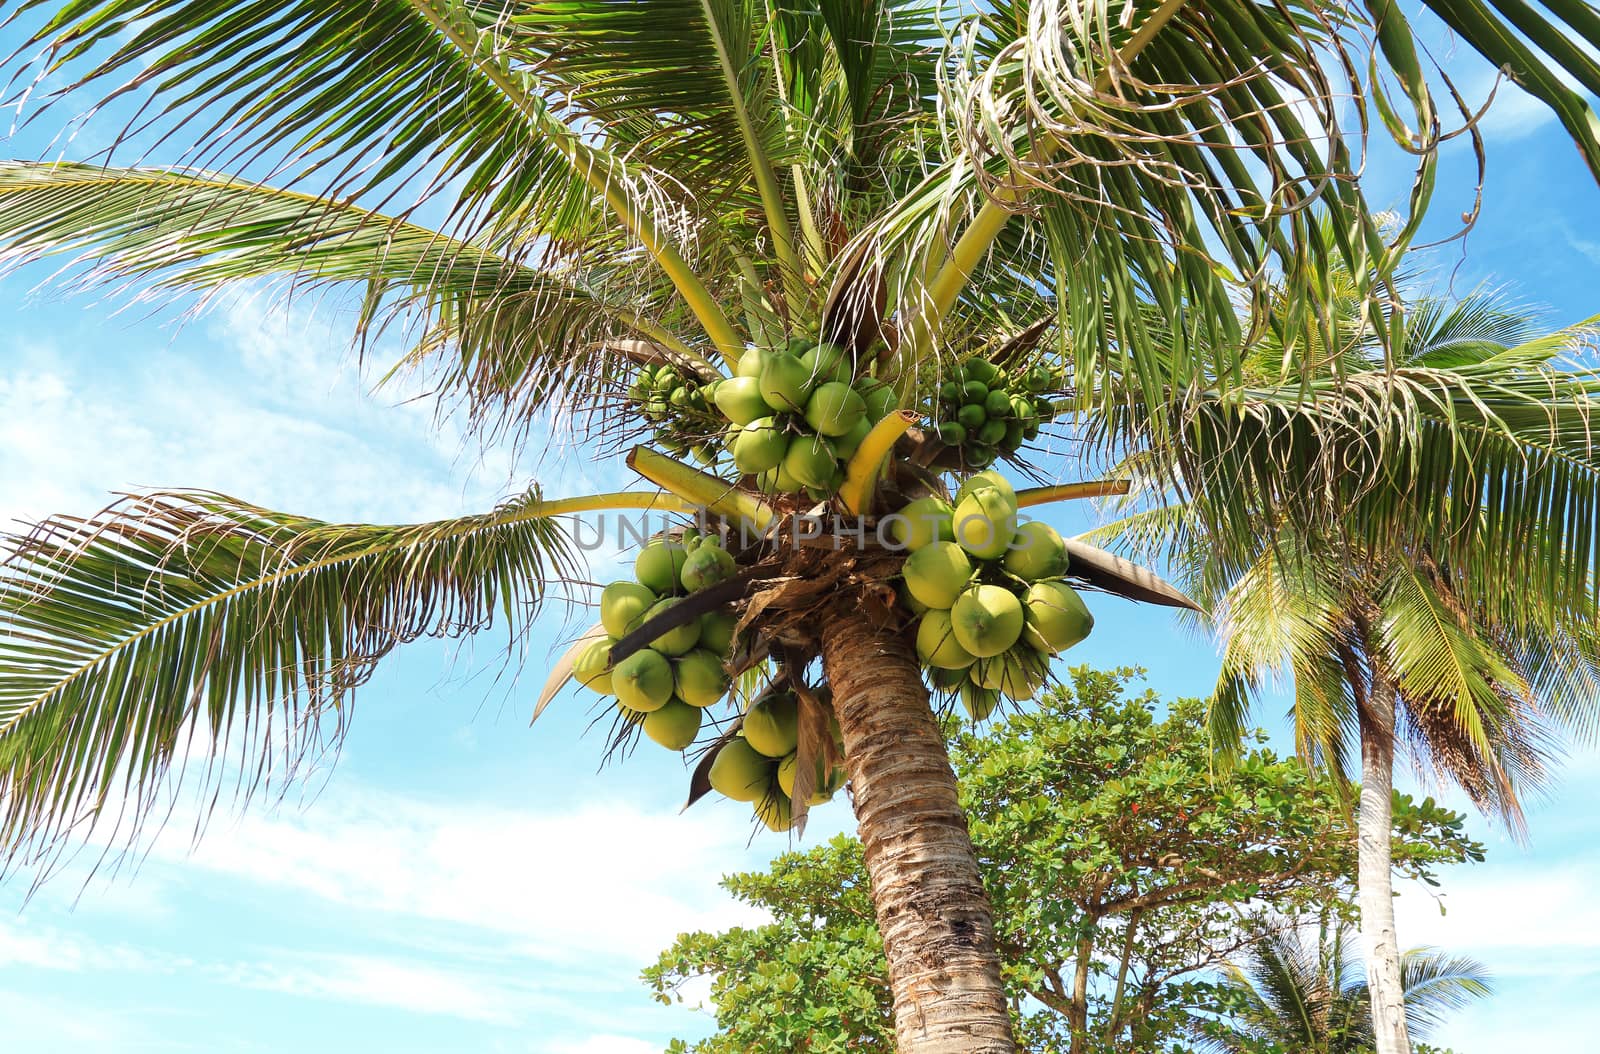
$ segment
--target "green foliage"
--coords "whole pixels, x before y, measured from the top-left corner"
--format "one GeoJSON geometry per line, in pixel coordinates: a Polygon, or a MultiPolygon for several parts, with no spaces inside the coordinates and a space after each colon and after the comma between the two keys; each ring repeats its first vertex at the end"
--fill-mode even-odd
{"type": "MultiPolygon", "coordinates": [[[[1280,929],[1263,933],[1238,965],[1227,967],[1220,982],[1206,985],[1216,1013],[1193,1023],[1202,1049],[1215,1054],[1366,1054],[1374,1045],[1369,992],[1363,967],[1351,953],[1352,935],[1344,925],[1324,919],[1313,940],[1307,931],[1280,929]]],[[[1452,1012],[1492,992],[1482,967],[1470,959],[1417,948],[1401,956],[1400,971],[1409,1029],[1414,1037],[1424,1037],[1452,1012]]],[[[1444,1054],[1434,1048],[1418,1045],[1418,1054],[1444,1054]]]]}
{"type": "MultiPolygon", "coordinates": [[[[1077,668],[1068,689],[1052,690],[1037,706],[982,731],[957,733],[951,744],[984,880],[995,908],[1007,987],[1016,1001],[1018,1030],[1028,1051],[1065,1051],[1076,1030],[1097,1050],[1159,1051],[1186,1040],[1195,1011],[1214,995],[1200,977],[1251,943],[1240,927],[1241,912],[1269,911],[1279,921],[1348,914],[1356,846],[1340,797],[1296,760],[1277,757],[1259,735],[1231,771],[1213,772],[1202,702],[1181,699],[1164,710],[1151,693],[1127,694],[1133,671],[1106,673],[1077,668]]],[[[842,837],[822,847],[778,857],[768,872],[734,875],[724,884],[737,898],[772,914],[766,926],[683,935],[644,976],[659,999],[670,1002],[684,981],[709,974],[719,1029],[715,1036],[683,1049],[709,1054],[754,1050],[893,1050],[890,998],[858,841],[842,837]]],[[[1399,869],[1430,879],[1447,864],[1482,858],[1483,848],[1465,836],[1461,815],[1401,797],[1396,800],[1395,854],[1399,869]]]]}

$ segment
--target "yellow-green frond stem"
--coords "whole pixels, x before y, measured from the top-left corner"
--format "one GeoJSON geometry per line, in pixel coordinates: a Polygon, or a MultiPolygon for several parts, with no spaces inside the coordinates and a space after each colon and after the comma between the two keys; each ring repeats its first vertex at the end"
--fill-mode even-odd
{"type": "Polygon", "coordinates": [[[888,415],[878,422],[863,440],[847,464],[844,481],[839,491],[839,497],[848,513],[858,516],[870,504],[884,461],[898,439],[906,433],[916,420],[916,416],[912,411],[901,410],[888,415]]]}
{"type": "MultiPolygon", "coordinates": [[[[949,312],[1013,214],[1010,207],[1021,200],[1020,190],[1001,190],[988,199],[922,288],[920,305],[913,311],[903,352],[911,362],[917,362],[930,353],[936,336],[949,312]]],[[[1117,53],[1115,62],[1102,69],[1095,79],[1095,90],[1104,92],[1111,87],[1116,71],[1125,69],[1183,6],[1186,0],[1166,0],[1117,53]]],[[[1042,138],[1034,149],[1043,156],[1049,156],[1057,148],[1042,138]]]]}
{"type": "Polygon", "coordinates": [[[635,491],[623,491],[534,502],[527,510],[527,515],[547,517],[597,511],[624,510],[643,510],[682,513],[692,513],[698,510],[701,506],[670,493],[635,491]]]}
{"type": "Polygon", "coordinates": [[[628,466],[641,475],[689,504],[691,509],[704,509],[713,514],[745,521],[761,531],[769,527],[777,513],[764,502],[727,481],[699,470],[646,447],[634,447],[626,459],[628,466]]]}
{"type": "Polygon", "coordinates": [[[1127,495],[1131,488],[1129,480],[1101,480],[1028,488],[1017,491],[1017,501],[1019,508],[1069,500],[1127,495]]]}
{"type": "Polygon", "coordinates": [[[429,0],[411,1],[434,28],[468,56],[517,109],[540,128],[591,188],[603,196],[615,215],[642,244],[670,279],[723,357],[732,363],[743,353],[743,341],[704,283],[647,213],[639,209],[625,186],[623,161],[586,145],[568,125],[550,112],[545,102],[529,93],[477,38],[479,32],[470,25],[457,24],[429,0]]]}

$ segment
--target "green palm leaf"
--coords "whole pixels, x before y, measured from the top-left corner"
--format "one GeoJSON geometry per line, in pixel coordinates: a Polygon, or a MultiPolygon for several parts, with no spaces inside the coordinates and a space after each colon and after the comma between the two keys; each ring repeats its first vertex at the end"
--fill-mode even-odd
{"type": "MultiPolygon", "coordinates": [[[[743,344],[670,233],[672,212],[647,173],[636,172],[564,117],[548,89],[507,44],[503,19],[509,5],[458,0],[391,0],[354,4],[333,0],[73,0],[33,31],[22,50],[45,49],[38,75],[66,78],[54,99],[82,90],[154,96],[162,102],[149,127],[168,136],[183,130],[200,142],[189,161],[201,168],[243,168],[264,157],[294,187],[316,179],[318,195],[337,199],[396,194],[394,184],[411,182],[423,200],[448,192],[454,221],[469,239],[486,245],[554,237],[569,247],[594,242],[615,249],[608,222],[614,217],[643,245],[675,285],[715,344],[734,355],[743,344]]],[[[27,0],[12,17],[33,13],[48,0],[27,0]]]]}
{"type": "Polygon", "coordinates": [[[65,256],[81,282],[210,295],[233,284],[278,280],[294,290],[349,282],[363,291],[355,338],[363,344],[393,326],[413,343],[405,365],[436,371],[442,389],[463,392],[482,419],[517,419],[552,401],[569,405],[591,402],[610,376],[615,338],[643,336],[709,369],[708,362],[667,328],[691,323],[659,271],[623,257],[608,266],[593,255],[584,269],[457,239],[410,222],[349,204],[196,171],[0,161],[0,255],[12,264],[65,256]]]}
{"type": "Polygon", "coordinates": [[[546,597],[546,584],[574,570],[566,537],[532,493],[482,515],[404,526],[337,525],[269,511],[212,493],[170,493],[131,497],[88,520],[59,516],[10,541],[11,555],[0,571],[0,856],[14,861],[46,859],[70,836],[91,828],[108,805],[134,828],[152,807],[178,750],[191,741],[212,754],[204,776],[214,786],[230,751],[239,760],[246,794],[266,778],[292,774],[296,761],[344,731],[344,704],[394,647],[422,636],[454,636],[482,630],[498,617],[510,628],[527,625],[546,597]]]}
{"type": "MultiPolygon", "coordinates": [[[[1593,56],[1600,47],[1600,12],[1586,0],[1542,0],[1548,15],[1522,0],[1423,0],[1465,43],[1508,72],[1513,81],[1549,106],[1571,135],[1596,179],[1600,181],[1600,119],[1583,93],[1600,94],[1600,64],[1593,56]],[[1577,82],[1579,89],[1569,85],[1567,78],[1577,82]]],[[[1368,8],[1376,11],[1384,5],[1368,0],[1368,8]]]]}

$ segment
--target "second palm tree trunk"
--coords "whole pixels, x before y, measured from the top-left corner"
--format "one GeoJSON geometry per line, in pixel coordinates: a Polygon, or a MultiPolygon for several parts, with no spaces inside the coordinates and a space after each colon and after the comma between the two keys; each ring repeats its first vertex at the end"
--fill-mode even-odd
{"type": "Polygon", "coordinates": [[[1362,774],[1359,805],[1358,884],[1361,931],[1377,1054],[1412,1054],[1408,1036],[1391,879],[1392,792],[1396,690],[1381,674],[1374,674],[1361,721],[1362,774]]]}
{"type": "Polygon", "coordinates": [[[910,645],[900,636],[881,629],[861,615],[831,617],[823,632],[823,657],[844,742],[845,759],[893,991],[898,1054],[1014,1054],[1015,1047],[1001,981],[991,906],[983,889],[948,754],[910,645]]]}

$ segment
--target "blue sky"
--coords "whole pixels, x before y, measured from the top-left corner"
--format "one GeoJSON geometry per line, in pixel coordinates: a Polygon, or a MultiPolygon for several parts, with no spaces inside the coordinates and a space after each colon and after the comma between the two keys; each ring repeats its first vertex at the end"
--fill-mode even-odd
{"type": "MultiPolygon", "coordinates": [[[[353,729],[337,769],[315,771],[280,802],[262,801],[242,816],[223,805],[196,846],[187,802],[137,866],[84,883],[85,860],[28,898],[25,882],[0,884],[0,1016],[10,1048],[22,1051],[424,1051],[643,1054],[708,1027],[703,1012],[653,1005],[636,974],[679,929],[752,921],[715,886],[719,874],[759,865],[787,843],[774,835],[754,838],[742,807],[709,801],[679,816],[686,775],[678,758],[652,748],[599,772],[602,736],[587,732],[590,698],[565,694],[532,729],[527,723],[545,659],[571,627],[555,612],[527,643],[522,668],[505,671],[498,637],[471,651],[425,642],[398,654],[358,696],[353,729]]],[[[92,511],[116,488],[177,485],[217,488],[264,504],[332,519],[417,520],[481,509],[535,477],[553,494],[628,483],[625,469],[559,446],[537,463],[471,445],[396,388],[372,392],[353,364],[339,305],[232,297],[180,325],[176,311],[32,293],[47,272],[34,267],[0,282],[0,518],[92,511]]],[[[1499,977],[1499,995],[1459,1017],[1443,1037],[1462,1054],[1517,1048],[1575,1052],[1592,1048],[1586,1009],[1600,972],[1600,911],[1589,892],[1600,860],[1600,757],[1577,750],[1552,802],[1534,808],[1528,848],[1477,821],[1490,861],[1447,876],[1443,904],[1414,889],[1401,898],[1401,940],[1476,954],[1499,977]]],[[[1518,93],[1505,90],[1484,125],[1491,147],[1483,217],[1469,239],[1432,254],[1439,285],[1501,284],[1560,324],[1600,311],[1600,195],[1556,125],[1518,93]]],[[[1166,694],[1201,694],[1217,667],[1212,644],[1179,631],[1164,612],[1099,599],[1097,633],[1071,657],[1099,665],[1145,665],[1152,685],[1166,694]]],[[[1462,143],[1447,154],[1433,227],[1471,205],[1470,161],[1462,143]]],[[[1381,158],[1370,171],[1369,194],[1402,204],[1409,175],[1381,158]]],[[[850,827],[847,805],[836,804],[816,815],[807,842],[850,827]]],[[[10,141],[4,155],[37,157],[45,140],[31,134],[10,141]]],[[[1468,96],[1483,95],[1487,73],[1466,69],[1468,96]]],[[[611,578],[616,562],[601,557],[593,577],[611,578]]]]}

